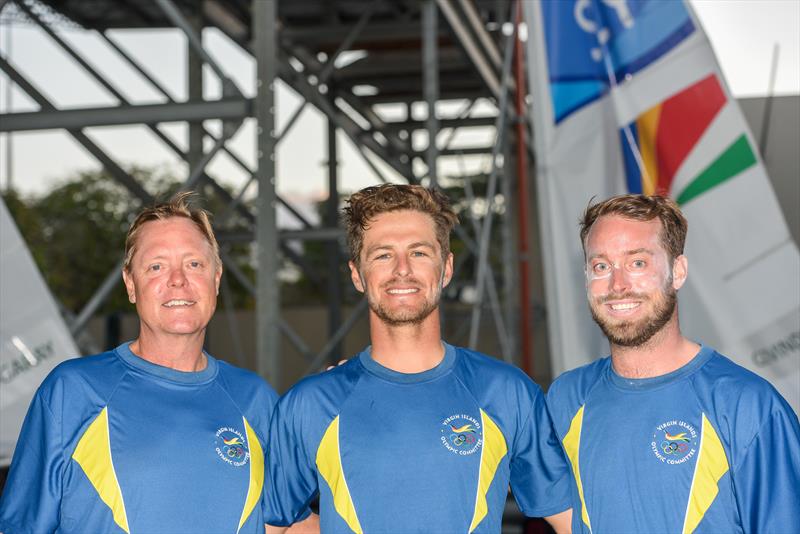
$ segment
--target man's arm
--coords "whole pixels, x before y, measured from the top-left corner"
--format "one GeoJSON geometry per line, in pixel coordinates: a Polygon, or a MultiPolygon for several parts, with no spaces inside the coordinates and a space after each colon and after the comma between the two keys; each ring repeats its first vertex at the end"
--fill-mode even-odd
{"type": "Polygon", "coordinates": [[[52,532],[58,529],[61,500],[61,483],[63,467],[63,446],[60,439],[62,427],[37,391],[25,418],[12,461],[8,477],[0,502],[0,531],[10,534],[17,532],[52,532]]]}
{"type": "Polygon", "coordinates": [[[288,527],[278,527],[270,525],[265,525],[266,534],[319,534],[320,532],[319,516],[312,512],[307,518],[288,527]]]}
{"type": "Polygon", "coordinates": [[[572,510],[571,508],[564,511],[544,518],[552,527],[557,534],[571,534],[572,510]]]}
{"type": "Polygon", "coordinates": [[[774,411],[762,424],[756,435],[748,445],[746,452],[736,465],[731,466],[731,471],[739,515],[745,532],[786,532],[795,530],[800,523],[800,423],[789,405],[782,401],[783,407],[774,411]]]}
{"type": "Polygon", "coordinates": [[[572,479],[566,459],[553,427],[552,420],[540,389],[530,381],[528,387],[529,397],[520,399],[520,404],[528,400],[530,410],[526,421],[513,442],[511,453],[511,488],[521,511],[529,517],[543,517],[560,533],[570,532],[572,497],[572,479]]]}

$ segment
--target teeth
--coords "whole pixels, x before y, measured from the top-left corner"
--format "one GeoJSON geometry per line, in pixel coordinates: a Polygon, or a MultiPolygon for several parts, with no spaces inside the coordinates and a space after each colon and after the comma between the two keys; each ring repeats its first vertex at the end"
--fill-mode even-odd
{"type": "Polygon", "coordinates": [[[616,311],[619,310],[626,310],[635,308],[639,306],[639,303],[626,303],[622,304],[615,304],[611,305],[611,308],[616,311]]]}
{"type": "Polygon", "coordinates": [[[171,300],[164,304],[168,307],[181,306],[187,306],[193,304],[193,302],[192,301],[182,300],[174,299],[176,300],[171,300]]]}
{"type": "Polygon", "coordinates": [[[414,288],[410,288],[412,289],[390,289],[388,292],[391,294],[407,294],[414,293],[418,292],[418,289],[414,288]]]}

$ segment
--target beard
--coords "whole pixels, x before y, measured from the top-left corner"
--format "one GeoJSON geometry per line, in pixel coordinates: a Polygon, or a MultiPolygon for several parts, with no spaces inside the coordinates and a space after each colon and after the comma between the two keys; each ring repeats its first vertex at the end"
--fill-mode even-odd
{"type": "MultiPolygon", "coordinates": [[[[389,326],[418,325],[422,323],[432,312],[438,308],[442,289],[441,281],[435,293],[431,298],[427,298],[419,305],[415,307],[403,307],[391,309],[382,302],[376,299],[368,291],[367,296],[368,303],[370,308],[380,320],[389,326]]],[[[422,286],[413,279],[404,279],[403,281],[407,283],[412,283],[421,290],[422,286]]],[[[393,280],[383,285],[385,286],[393,285],[397,280],[393,280]]]]}
{"type": "Polygon", "coordinates": [[[589,301],[589,307],[593,318],[608,339],[611,344],[626,347],[638,347],[646,343],[667,324],[676,311],[677,297],[677,292],[672,286],[672,281],[670,276],[663,289],[653,296],[640,293],[609,294],[589,301]],[[634,299],[653,302],[654,307],[651,313],[637,320],[613,320],[602,316],[600,311],[605,302],[624,299],[634,299]]]}

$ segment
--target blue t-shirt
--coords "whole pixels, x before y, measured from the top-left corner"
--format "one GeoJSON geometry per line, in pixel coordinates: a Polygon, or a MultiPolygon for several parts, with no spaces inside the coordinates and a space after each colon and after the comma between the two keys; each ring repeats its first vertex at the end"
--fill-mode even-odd
{"type": "Polygon", "coordinates": [[[200,372],[181,372],[147,362],[133,354],[126,344],[100,355],[66,361],[53,370],[38,389],[23,424],[0,505],[0,530],[6,534],[29,533],[171,533],[196,532],[264,534],[264,454],[270,414],[277,395],[259,376],[207,356],[207,367],[200,372]]]}
{"type": "Polygon", "coordinates": [[[301,520],[310,501],[319,491],[321,527],[324,532],[403,532],[499,532],[509,484],[523,513],[529,516],[547,516],[569,509],[570,483],[568,467],[559,446],[541,389],[518,369],[490,357],[446,344],[444,360],[435,368],[421,373],[405,374],[385,368],[373,360],[368,349],[342,366],[299,382],[278,402],[270,429],[267,523],[284,526],[301,520]]]}
{"type": "Polygon", "coordinates": [[[687,365],[667,375],[646,379],[626,379],[615,373],[608,357],[562,375],[551,386],[547,398],[557,432],[572,465],[576,492],[572,532],[621,533],[662,532],[734,533],[796,533],[800,527],[800,430],[796,414],[768,382],[705,346],[687,365]]]}

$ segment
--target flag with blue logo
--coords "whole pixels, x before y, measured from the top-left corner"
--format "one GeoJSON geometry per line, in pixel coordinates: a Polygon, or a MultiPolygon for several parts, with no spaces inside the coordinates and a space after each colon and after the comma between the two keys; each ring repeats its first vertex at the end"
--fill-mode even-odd
{"type": "Polygon", "coordinates": [[[523,3],[529,31],[527,49],[532,101],[533,133],[537,155],[537,185],[553,370],[556,375],[608,353],[608,345],[588,314],[582,253],[576,223],[589,202],[625,192],[670,195],[680,204],[690,226],[686,248],[690,278],[680,293],[680,321],[685,336],[711,346],[771,381],[798,412],[800,405],[800,253],[791,236],[741,111],[727,88],[710,45],[691,8],[681,1],[643,0],[544,0],[523,3]]]}

